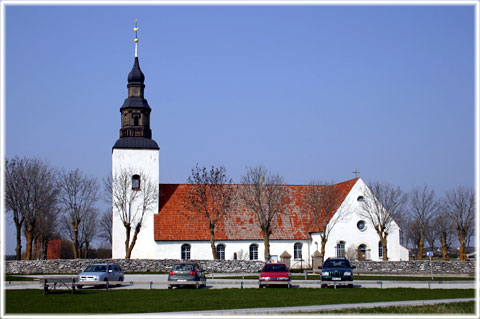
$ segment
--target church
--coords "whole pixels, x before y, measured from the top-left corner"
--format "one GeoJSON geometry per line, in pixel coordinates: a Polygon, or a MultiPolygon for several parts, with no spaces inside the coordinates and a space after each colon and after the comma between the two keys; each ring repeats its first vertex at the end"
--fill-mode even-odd
{"type": "MultiPolygon", "coordinates": [[[[121,117],[120,136],[112,148],[112,173],[114,177],[122,172],[126,171],[130,173],[128,191],[130,195],[147,186],[146,181],[154,185],[157,196],[144,212],[140,229],[130,258],[149,259],[205,260],[212,259],[208,222],[202,219],[186,205],[187,195],[192,188],[191,184],[159,184],[159,146],[152,138],[150,123],[151,108],[144,96],[145,77],[140,67],[137,51],[138,38],[135,38],[135,54],[133,66],[128,76],[128,95],[120,109],[121,117]]],[[[380,261],[383,257],[383,250],[377,234],[373,226],[361,216],[361,204],[364,199],[367,186],[360,177],[331,186],[341,189],[341,196],[336,211],[331,212],[331,218],[341,215],[346,217],[338,221],[330,233],[325,249],[325,258],[345,256],[351,259],[380,261]]],[[[305,208],[304,196],[309,187],[320,187],[307,185],[284,185],[288,195],[288,201],[285,213],[277,215],[275,228],[270,237],[270,252],[272,261],[278,261],[287,256],[291,258],[291,268],[299,268],[311,265],[312,255],[318,254],[321,247],[321,234],[323,230],[314,227],[312,218],[305,208]]],[[[241,204],[233,210],[231,214],[220,220],[216,226],[215,238],[216,252],[219,259],[263,260],[265,246],[262,232],[256,223],[256,215],[241,204]]],[[[126,258],[126,232],[118,205],[113,204],[112,258],[126,258]]],[[[387,239],[388,261],[408,260],[408,250],[400,244],[400,229],[394,221],[387,239]]],[[[132,205],[142,206],[139,198],[132,205]]],[[[113,178],[113,188],[117,187],[115,178],[113,178]]],[[[130,238],[135,233],[132,228],[130,238]]]]}

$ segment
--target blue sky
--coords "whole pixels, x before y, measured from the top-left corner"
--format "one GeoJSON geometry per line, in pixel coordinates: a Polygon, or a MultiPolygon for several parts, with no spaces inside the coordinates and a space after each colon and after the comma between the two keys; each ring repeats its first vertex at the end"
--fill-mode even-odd
{"type": "MultiPolygon", "coordinates": [[[[139,60],[146,79],[145,95],[152,109],[151,124],[153,137],[160,146],[160,183],[185,183],[194,165],[224,165],[236,183],[248,166],[262,165],[284,177],[288,184],[304,184],[313,179],[343,181],[353,178],[356,167],[365,181],[378,180],[398,185],[407,192],[414,186],[431,185],[440,194],[454,186],[474,186],[474,6],[75,6],[6,6],[5,39],[6,64],[5,151],[7,157],[18,156],[39,157],[60,168],[79,169],[91,176],[104,177],[111,172],[111,148],[119,136],[120,107],[127,96],[127,77],[134,60],[134,19],[139,18],[139,60]]],[[[7,223],[7,253],[14,253],[13,226],[7,223]]]]}

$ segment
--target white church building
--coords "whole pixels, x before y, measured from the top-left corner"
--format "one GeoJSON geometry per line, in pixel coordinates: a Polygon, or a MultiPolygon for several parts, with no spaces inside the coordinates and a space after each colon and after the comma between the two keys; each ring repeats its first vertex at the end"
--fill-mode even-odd
{"type": "MultiPolygon", "coordinates": [[[[147,259],[212,260],[208,222],[186,204],[186,196],[193,186],[188,184],[159,184],[159,147],[152,137],[150,126],[150,107],[144,96],[145,78],[140,68],[137,54],[135,54],[134,66],[128,76],[128,96],[120,109],[121,115],[120,137],[112,148],[112,173],[114,177],[123,170],[131,171],[131,183],[130,192],[135,192],[144,187],[144,181],[150,180],[157,188],[158,198],[144,216],[141,229],[132,252],[131,258],[147,259]]],[[[326,243],[325,258],[345,255],[354,250],[354,259],[380,261],[384,253],[373,225],[361,217],[362,201],[367,200],[367,186],[360,177],[334,185],[342,190],[342,196],[336,212],[332,212],[332,216],[341,215],[345,216],[332,230],[326,243]]],[[[273,259],[280,260],[280,256],[286,253],[292,257],[291,267],[310,265],[312,255],[321,249],[320,229],[314,227],[312,218],[305,207],[302,199],[309,187],[319,187],[306,185],[284,185],[289,195],[286,213],[277,215],[276,226],[270,237],[270,253],[273,259]]],[[[256,223],[255,214],[244,206],[238,205],[231,214],[220,220],[216,226],[215,238],[217,255],[221,259],[239,259],[262,260],[264,253],[263,235],[256,223]]],[[[113,204],[112,258],[124,258],[126,253],[125,244],[126,232],[117,207],[113,204]]],[[[394,221],[387,238],[388,261],[408,260],[408,250],[400,245],[400,229],[394,221]]],[[[113,188],[117,187],[113,178],[113,188]]]]}

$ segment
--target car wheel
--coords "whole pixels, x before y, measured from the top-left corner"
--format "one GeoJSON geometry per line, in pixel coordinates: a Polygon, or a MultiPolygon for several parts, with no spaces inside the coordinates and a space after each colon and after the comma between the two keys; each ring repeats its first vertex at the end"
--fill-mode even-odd
{"type": "Polygon", "coordinates": [[[328,286],[325,284],[321,284],[321,288],[326,288],[328,286]]]}
{"type": "Polygon", "coordinates": [[[348,284],[348,288],[353,288],[353,284],[348,284]]]}
{"type": "Polygon", "coordinates": [[[172,289],[173,287],[170,285],[168,285],[168,289],[172,289]]]}
{"type": "Polygon", "coordinates": [[[81,285],[77,285],[78,290],[79,289],[82,289],[83,286],[81,285]]]}

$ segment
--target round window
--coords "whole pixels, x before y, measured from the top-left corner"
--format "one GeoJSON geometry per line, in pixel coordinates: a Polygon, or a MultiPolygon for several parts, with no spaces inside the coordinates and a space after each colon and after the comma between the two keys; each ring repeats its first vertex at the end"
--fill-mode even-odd
{"type": "Polygon", "coordinates": [[[366,222],[363,220],[361,220],[357,222],[357,228],[361,231],[365,231],[366,229],[366,222]]]}

